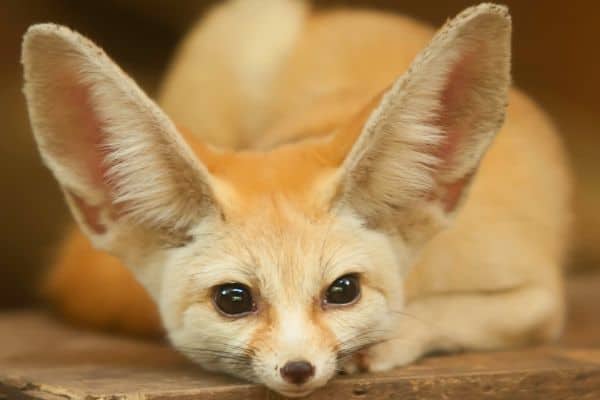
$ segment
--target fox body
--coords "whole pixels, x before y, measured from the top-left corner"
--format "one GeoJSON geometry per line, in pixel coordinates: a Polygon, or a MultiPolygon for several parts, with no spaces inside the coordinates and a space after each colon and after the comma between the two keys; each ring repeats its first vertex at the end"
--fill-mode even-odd
{"type": "Polygon", "coordinates": [[[56,176],[79,226],[67,237],[50,272],[46,288],[60,310],[73,319],[92,325],[151,335],[165,331],[175,347],[205,367],[258,381],[288,396],[302,396],[327,382],[339,369],[379,371],[407,364],[432,351],[487,350],[555,339],[563,323],[561,268],[567,243],[569,215],[569,179],[561,144],[551,123],[530,99],[510,88],[510,18],[505,8],[486,3],[466,10],[438,31],[399,15],[365,10],[312,11],[305,2],[288,0],[234,0],[216,8],[189,34],[179,51],[163,85],[158,108],[97,46],[66,28],[48,24],[31,27],[24,40],[25,89],[32,125],[43,159],[56,176]]]}

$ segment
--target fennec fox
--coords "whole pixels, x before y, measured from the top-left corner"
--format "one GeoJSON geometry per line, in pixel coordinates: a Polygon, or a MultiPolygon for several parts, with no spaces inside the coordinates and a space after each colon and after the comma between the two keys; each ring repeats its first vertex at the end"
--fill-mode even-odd
{"type": "Polygon", "coordinates": [[[165,81],[158,106],[96,45],[65,27],[48,24],[31,26],[24,38],[22,58],[31,124],[44,162],[52,170],[80,227],[66,239],[48,280],[48,290],[57,305],[69,317],[92,325],[154,335],[164,329],[173,346],[209,370],[218,370],[261,383],[287,396],[302,396],[325,384],[340,369],[378,371],[405,365],[432,351],[497,349],[557,338],[564,320],[561,270],[567,241],[569,182],[563,152],[554,128],[537,106],[510,85],[511,21],[506,7],[484,4],[467,9],[433,35],[431,29],[412,20],[388,13],[345,9],[315,12],[306,3],[292,0],[236,0],[218,7],[186,38],[165,81]]]}

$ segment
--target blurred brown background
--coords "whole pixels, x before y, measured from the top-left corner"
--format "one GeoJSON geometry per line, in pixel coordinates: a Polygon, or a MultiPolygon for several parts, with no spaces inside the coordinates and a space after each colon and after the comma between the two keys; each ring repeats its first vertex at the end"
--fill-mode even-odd
{"type": "MultiPolygon", "coordinates": [[[[99,44],[149,92],[153,93],[172,52],[180,37],[212,1],[184,0],[169,2],[157,0],[114,0],[92,1],[62,0],[0,0],[0,223],[0,306],[18,306],[35,302],[35,282],[69,218],[56,184],[39,160],[30,132],[21,89],[22,81],[19,60],[20,38],[29,24],[50,21],[67,25],[90,37],[99,44]]],[[[514,76],[516,84],[525,89],[549,111],[560,128],[570,153],[576,180],[576,224],[574,245],[570,261],[571,268],[589,268],[600,265],[600,211],[595,206],[600,203],[600,154],[596,154],[600,149],[600,53],[598,49],[600,38],[600,3],[592,0],[573,0],[567,3],[557,0],[518,1],[512,0],[504,2],[510,6],[514,22],[514,76]]],[[[437,25],[463,8],[476,2],[461,0],[315,1],[319,7],[348,4],[397,10],[437,25]]]]}

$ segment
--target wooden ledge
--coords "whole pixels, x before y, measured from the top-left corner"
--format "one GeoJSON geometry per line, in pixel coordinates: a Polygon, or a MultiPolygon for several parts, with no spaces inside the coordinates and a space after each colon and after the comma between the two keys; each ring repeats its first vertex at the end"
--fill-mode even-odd
{"type": "MultiPolygon", "coordinates": [[[[40,311],[0,312],[0,399],[90,399],[126,399],[181,400],[204,399],[277,399],[281,397],[260,386],[241,382],[232,378],[203,372],[169,348],[166,344],[140,341],[78,330],[64,325],[40,311]]],[[[463,400],[478,399],[555,399],[600,400],[600,274],[574,277],[568,283],[570,316],[565,335],[558,345],[491,353],[468,353],[450,356],[429,357],[414,365],[385,373],[340,376],[308,398],[313,399],[458,399],[463,400]]]]}

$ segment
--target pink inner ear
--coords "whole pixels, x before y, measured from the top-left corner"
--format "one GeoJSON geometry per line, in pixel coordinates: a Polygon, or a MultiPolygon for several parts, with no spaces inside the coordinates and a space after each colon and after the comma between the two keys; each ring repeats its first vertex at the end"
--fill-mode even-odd
{"type": "Polygon", "coordinates": [[[73,82],[65,92],[65,105],[72,110],[72,115],[74,120],[69,123],[73,130],[71,140],[74,147],[68,150],[78,154],[70,155],[79,159],[84,163],[88,177],[93,185],[107,189],[107,168],[105,160],[108,150],[104,144],[103,139],[102,124],[98,118],[92,105],[89,92],[89,88],[82,84],[78,84],[73,78],[68,82],[73,82]]]}
{"type": "Polygon", "coordinates": [[[442,198],[442,201],[444,205],[444,210],[447,212],[451,212],[455,209],[459,202],[464,189],[470,181],[473,175],[472,173],[466,175],[462,178],[457,180],[452,183],[445,185],[445,192],[442,198]]]}
{"type": "Polygon", "coordinates": [[[67,187],[66,192],[73,200],[73,204],[78,210],[88,228],[97,234],[104,234],[108,228],[100,222],[101,211],[105,210],[108,216],[114,215],[114,211],[111,202],[112,194],[108,179],[108,167],[105,162],[109,149],[105,146],[102,124],[95,111],[91,100],[89,87],[79,82],[75,73],[65,73],[63,79],[63,90],[58,91],[56,99],[62,109],[56,111],[66,119],[62,125],[64,138],[60,141],[62,157],[77,161],[71,164],[73,168],[78,168],[81,175],[85,176],[87,182],[98,192],[103,193],[104,200],[102,205],[91,205],[86,199],[86,193],[76,194],[67,187]]]}
{"type": "Polygon", "coordinates": [[[463,54],[459,60],[454,64],[452,69],[447,76],[447,83],[442,92],[440,100],[441,106],[440,114],[435,123],[444,129],[445,137],[444,141],[435,151],[434,155],[441,160],[436,179],[440,190],[436,196],[440,196],[446,212],[451,212],[457,206],[463,191],[470,181],[474,171],[469,171],[466,175],[453,181],[447,181],[443,179],[445,172],[454,167],[456,157],[469,132],[471,125],[470,112],[465,112],[464,108],[470,106],[469,101],[472,80],[478,78],[476,72],[472,68],[477,52],[471,51],[463,54]]]}
{"type": "Polygon", "coordinates": [[[87,227],[97,234],[102,234],[107,231],[107,227],[100,222],[100,217],[102,209],[100,206],[92,206],[87,203],[84,199],[70,191],[67,191],[67,195],[71,197],[81,216],[82,216],[87,227]]]}
{"type": "Polygon", "coordinates": [[[463,111],[464,107],[468,106],[468,97],[470,93],[470,88],[471,80],[476,78],[470,69],[474,58],[474,53],[470,52],[464,54],[454,65],[452,69],[447,76],[447,83],[442,92],[440,100],[441,108],[436,124],[442,127],[445,133],[445,139],[442,145],[437,149],[436,154],[444,163],[443,167],[448,167],[457,151],[461,141],[462,141],[470,124],[468,119],[465,118],[470,114],[463,111]]]}

